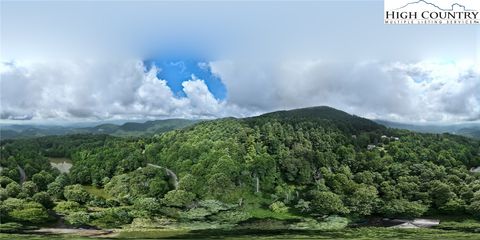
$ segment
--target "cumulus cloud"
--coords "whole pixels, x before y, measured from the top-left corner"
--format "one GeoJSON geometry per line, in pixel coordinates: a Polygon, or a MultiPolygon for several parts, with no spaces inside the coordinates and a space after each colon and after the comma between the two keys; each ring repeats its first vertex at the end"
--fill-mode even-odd
{"type": "Polygon", "coordinates": [[[0,71],[1,77],[0,83],[1,119],[119,119],[123,118],[134,119],[183,117],[188,118],[195,118],[233,116],[243,116],[245,111],[223,101],[216,100],[210,92],[204,81],[193,76],[190,80],[184,82],[183,87],[186,97],[177,98],[168,86],[166,80],[157,78],[157,73],[162,70],[153,66],[148,72],[141,61],[58,61],[60,62],[33,63],[23,62],[3,63],[0,71]]]}
{"type": "Polygon", "coordinates": [[[147,68],[142,61],[86,61],[34,62],[14,62],[0,64],[0,83],[1,119],[21,120],[36,119],[145,119],[183,117],[188,118],[243,117],[275,110],[324,105],[332,106],[365,117],[410,122],[451,122],[480,120],[480,66],[470,62],[391,62],[371,61],[355,62],[316,60],[295,60],[271,62],[237,61],[219,61],[201,64],[220,78],[227,88],[227,99],[218,101],[209,90],[204,81],[193,75],[181,84],[186,97],[177,97],[167,85],[168,79],[158,79],[158,73],[162,70],[154,66],[147,68]]]}
{"type": "Polygon", "coordinates": [[[73,4],[56,1],[50,5],[41,2],[3,1],[0,16],[2,22],[0,48],[2,55],[0,60],[25,59],[31,62],[18,61],[0,64],[0,119],[94,119],[245,116],[274,110],[321,105],[328,105],[366,117],[403,121],[459,121],[480,119],[479,94],[480,31],[475,27],[460,25],[440,27],[432,25],[401,27],[386,26],[381,20],[383,15],[382,1],[284,1],[280,3],[265,1],[191,2],[137,1],[123,1],[113,4],[84,1],[73,4]],[[178,97],[167,85],[168,79],[157,79],[158,67],[146,68],[141,61],[99,61],[98,59],[130,59],[139,56],[149,60],[160,57],[201,59],[197,67],[203,70],[211,69],[227,87],[226,100],[215,100],[203,81],[193,76],[181,84],[186,97],[178,97]],[[420,59],[454,60],[457,62],[417,61],[420,59]],[[228,59],[232,61],[208,62],[209,59],[228,59]],[[53,63],[47,59],[70,59],[53,63]],[[97,61],[81,61],[77,59],[93,58],[97,61]]]}
{"type": "Polygon", "coordinates": [[[470,63],[446,62],[432,62],[426,61],[411,63],[368,61],[351,63],[315,60],[317,61],[288,61],[265,64],[257,64],[250,62],[219,61],[210,63],[212,71],[220,77],[227,87],[230,102],[239,106],[252,109],[261,109],[265,111],[320,105],[327,105],[339,108],[352,113],[367,117],[401,121],[442,121],[446,122],[476,120],[480,120],[480,66],[470,63]]]}

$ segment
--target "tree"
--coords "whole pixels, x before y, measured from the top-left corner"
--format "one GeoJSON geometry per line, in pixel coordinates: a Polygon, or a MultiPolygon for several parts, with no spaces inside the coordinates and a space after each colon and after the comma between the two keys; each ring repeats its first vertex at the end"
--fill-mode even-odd
{"type": "Polygon", "coordinates": [[[0,201],[1,201],[5,200],[9,197],[7,192],[6,189],[2,188],[0,188],[0,201]]]}
{"type": "Polygon", "coordinates": [[[45,192],[40,192],[33,195],[33,200],[38,203],[39,203],[43,206],[48,209],[51,209],[54,205],[53,201],[52,200],[49,195],[45,192]]]}
{"type": "Polygon", "coordinates": [[[192,203],[195,198],[195,194],[193,193],[182,190],[172,190],[167,193],[162,200],[162,203],[168,206],[175,207],[184,208],[188,206],[192,203]]]}
{"type": "Polygon", "coordinates": [[[457,197],[455,197],[450,199],[441,207],[439,209],[444,212],[449,213],[459,214],[464,212],[466,206],[465,201],[457,197]]]}
{"type": "Polygon", "coordinates": [[[216,173],[209,176],[207,182],[207,188],[209,191],[210,196],[211,196],[217,199],[224,200],[228,200],[229,198],[229,194],[233,191],[235,190],[235,185],[232,181],[230,177],[223,173],[216,173]]]}
{"type": "Polygon", "coordinates": [[[14,182],[13,180],[5,176],[0,176],[0,187],[4,188],[10,183],[14,182]]]}
{"type": "Polygon", "coordinates": [[[472,214],[473,215],[477,217],[480,217],[480,190],[476,192],[475,192],[471,203],[468,207],[468,209],[472,214]]]}
{"type": "Polygon", "coordinates": [[[455,194],[452,192],[451,187],[447,184],[439,181],[439,180],[435,180],[431,182],[430,183],[430,191],[431,199],[433,200],[433,204],[439,209],[443,207],[450,200],[455,198],[455,194]]]}
{"type": "Polygon", "coordinates": [[[378,202],[378,193],[375,187],[371,186],[361,186],[354,191],[352,195],[346,197],[348,203],[348,207],[350,210],[350,212],[366,216],[372,214],[378,202]]]}
{"type": "Polygon", "coordinates": [[[125,198],[152,197],[161,198],[169,189],[169,185],[167,181],[167,176],[164,169],[157,168],[150,166],[145,167],[126,174],[122,174],[114,176],[105,187],[105,190],[110,194],[118,199],[125,198]]]}
{"type": "Polygon", "coordinates": [[[180,178],[179,185],[178,189],[187,191],[191,192],[195,192],[195,191],[197,188],[197,182],[196,178],[192,175],[190,174],[186,174],[186,175],[180,178]]]}
{"type": "Polygon", "coordinates": [[[6,192],[9,197],[14,198],[21,192],[21,187],[18,183],[14,182],[10,182],[6,187],[6,192]]]}
{"type": "Polygon", "coordinates": [[[27,181],[22,184],[22,191],[20,191],[30,197],[34,195],[34,194],[38,192],[38,188],[36,184],[32,181],[27,181]]]}
{"type": "Polygon", "coordinates": [[[83,211],[76,211],[78,212],[73,212],[69,214],[65,217],[65,219],[69,224],[77,227],[87,225],[89,224],[91,219],[89,214],[87,212],[83,211]]]}
{"type": "Polygon", "coordinates": [[[302,212],[310,212],[311,210],[310,206],[311,202],[307,201],[303,200],[305,199],[300,199],[296,205],[295,204],[295,208],[299,209],[302,212]]]}
{"type": "Polygon", "coordinates": [[[149,191],[148,195],[152,197],[159,198],[161,198],[168,192],[169,188],[168,182],[165,181],[165,180],[158,178],[151,180],[149,186],[149,191]]]}
{"type": "Polygon", "coordinates": [[[405,217],[409,218],[418,217],[422,216],[428,209],[428,207],[420,202],[411,202],[407,200],[403,199],[395,199],[393,200],[385,201],[379,211],[383,216],[390,217],[405,217]]]}
{"type": "Polygon", "coordinates": [[[70,184],[71,181],[70,180],[68,175],[64,173],[60,174],[60,175],[56,177],[54,182],[58,183],[60,186],[64,187],[70,184]]]}
{"type": "Polygon", "coordinates": [[[283,202],[277,201],[273,203],[268,207],[273,211],[271,212],[280,213],[284,213],[288,212],[289,209],[283,202]]]}
{"type": "Polygon", "coordinates": [[[9,213],[10,216],[17,221],[24,222],[34,223],[36,224],[45,222],[49,217],[47,212],[44,208],[36,207],[29,207],[21,209],[16,209],[9,213]]]}
{"type": "Polygon", "coordinates": [[[3,202],[8,212],[8,217],[17,222],[32,223],[36,224],[45,222],[50,218],[45,208],[41,204],[24,200],[12,198],[9,198],[3,202]]]}
{"type": "Polygon", "coordinates": [[[62,214],[69,214],[73,212],[83,211],[84,209],[85,208],[78,203],[79,202],[69,201],[64,201],[57,203],[57,204],[54,208],[55,211],[62,214]]]}
{"type": "Polygon", "coordinates": [[[102,227],[108,228],[117,227],[126,224],[131,223],[132,219],[132,217],[126,208],[116,207],[114,208],[109,208],[102,211],[96,214],[95,218],[97,218],[91,223],[93,224],[102,227]]]}
{"type": "Polygon", "coordinates": [[[287,203],[287,204],[294,200],[295,196],[296,189],[294,185],[280,184],[282,185],[278,185],[275,189],[275,195],[285,203],[287,203]]]}
{"type": "Polygon", "coordinates": [[[81,185],[77,184],[76,185],[72,185],[66,186],[64,190],[64,194],[65,198],[69,201],[74,201],[82,204],[87,202],[89,201],[91,197],[90,195],[81,185]]]}
{"type": "MultiPolygon", "coordinates": [[[[14,221],[9,213],[23,211],[21,206],[30,204],[32,199],[46,207],[52,204],[44,190],[56,201],[68,198],[69,202],[59,202],[55,208],[78,224],[88,222],[109,225],[122,224],[132,217],[150,217],[162,214],[183,219],[227,219],[241,210],[224,209],[224,204],[204,204],[208,201],[220,201],[253,207],[265,206],[274,202],[272,209],[283,211],[283,203],[315,218],[319,214],[351,214],[355,217],[375,214],[381,217],[421,217],[428,209],[433,213],[470,213],[479,216],[480,202],[480,176],[469,172],[468,169],[480,163],[480,142],[467,138],[446,134],[423,134],[384,128],[368,120],[335,111],[322,112],[320,108],[268,114],[254,118],[205,121],[180,131],[173,131],[152,137],[122,138],[85,134],[2,141],[0,149],[0,200],[0,216],[2,221],[14,221]],[[53,171],[48,160],[45,156],[70,157],[75,163],[69,174],[61,174],[52,182],[52,177],[59,173],[53,171]],[[104,185],[108,199],[91,199],[81,185],[69,186],[76,183],[104,185]],[[169,177],[164,168],[146,165],[146,161],[174,170],[181,178],[176,191],[170,191],[177,184],[169,184],[169,177]],[[12,180],[20,181],[18,165],[22,167],[31,181],[25,182],[23,188],[12,180]],[[85,206],[96,207],[87,217],[85,206]],[[367,144],[377,144],[375,150],[367,150],[367,144]]],[[[144,129],[161,131],[153,122],[144,129]]],[[[110,126],[106,133],[119,128],[110,126]]]]}
{"type": "Polygon", "coordinates": [[[155,215],[160,212],[159,211],[161,207],[160,203],[157,199],[153,198],[138,198],[134,203],[134,209],[137,213],[135,214],[141,217],[150,217],[155,215]]]}
{"type": "Polygon", "coordinates": [[[47,189],[47,193],[51,196],[56,199],[62,199],[64,194],[64,187],[59,183],[55,181],[56,182],[49,183],[47,189]]]}
{"type": "Polygon", "coordinates": [[[331,192],[323,192],[314,190],[310,193],[311,197],[311,208],[314,213],[323,214],[323,215],[340,214],[348,213],[348,209],[344,205],[339,195],[331,192]]]}
{"type": "Polygon", "coordinates": [[[47,190],[47,185],[52,182],[54,181],[54,177],[49,173],[44,170],[40,171],[42,172],[37,173],[32,176],[32,180],[37,186],[39,191],[43,191],[47,190]]]}

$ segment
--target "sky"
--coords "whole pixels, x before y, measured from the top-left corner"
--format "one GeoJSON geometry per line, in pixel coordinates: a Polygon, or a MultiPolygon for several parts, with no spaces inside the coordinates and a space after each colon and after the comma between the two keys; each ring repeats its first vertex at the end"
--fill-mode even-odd
{"type": "MultiPolygon", "coordinates": [[[[131,120],[178,118],[246,117],[271,111],[323,105],[334,107],[363,117],[403,122],[459,123],[480,120],[480,25],[383,25],[383,1],[372,0],[312,1],[107,1],[17,1],[1,0],[0,8],[0,122],[21,122],[131,120]]],[[[447,7],[452,0],[443,0],[447,7]]]]}

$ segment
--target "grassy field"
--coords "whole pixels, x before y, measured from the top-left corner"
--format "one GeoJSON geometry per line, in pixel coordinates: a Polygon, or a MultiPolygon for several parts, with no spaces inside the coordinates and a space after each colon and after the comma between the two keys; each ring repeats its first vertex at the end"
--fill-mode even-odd
{"type": "MultiPolygon", "coordinates": [[[[378,240],[382,239],[417,240],[466,240],[464,239],[473,240],[480,239],[480,233],[471,233],[452,230],[422,229],[397,229],[375,228],[357,228],[355,229],[347,229],[335,231],[246,231],[233,231],[211,230],[189,231],[155,230],[133,231],[125,231],[118,234],[101,237],[96,237],[99,239],[107,237],[110,239],[253,239],[323,239],[327,240],[332,239],[378,240]]],[[[77,237],[70,235],[41,235],[19,234],[0,234],[0,239],[13,239],[11,240],[21,239],[95,239],[95,237],[77,237]]]]}
{"type": "Polygon", "coordinates": [[[449,240],[480,239],[480,234],[476,233],[468,233],[456,231],[451,231],[427,229],[396,229],[374,228],[359,228],[355,229],[347,229],[335,231],[295,231],[291,230],[285,231],[237,231],[218,231],[214,230],[202,231],[192,231],[184,233],[178,232],[178,233],[166,231],[122,232],[117,236],[120,238],[167,238],[190,239],[210,239],[214,238],[227,239],[326,239],[324,240],[333,239],[380,240],[380,239],[427,240],[449,240]]]}
{"type": "MultiPolygon", "coordinates": [[[[240,225],[225,224],[221,225],[209,221],[189,222],[175,222],[168,224],[164,220],[145,219],[149,222],[137,221],[121,229],[117,229],[112,232],[107,231],[90,233],[84,230],[78,230],[70,233],[45,235],[39,234],[0,234],[0,239],[10,239],[14,240],[27,239],[114,239],[323,239],[327,240],[334,239],[375,240],[385,239],[394,240],[480,240],[480,220],[458,216],[437,217],[442,220],[440,225],[429,229],[424,228],[412,229],[400,229],[380,227],[347,227],[348,220],[344,217],[332,216],[319,223],[314,224],[304,219],[299,222],[298,217],[285,214],[276,215],[272,218],[273,213],[261,212],[250,212],[256,216],[266,218],[244,222],[240,225]]],[[[105,194],[102,190],[91,187],[90,191],[97,191],[97,194],[105,194]]]]}

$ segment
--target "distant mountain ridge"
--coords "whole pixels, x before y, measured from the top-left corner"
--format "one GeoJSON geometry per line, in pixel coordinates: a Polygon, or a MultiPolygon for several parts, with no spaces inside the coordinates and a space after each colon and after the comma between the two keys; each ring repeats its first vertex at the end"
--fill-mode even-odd
{"type": "Polygon", "coordinates": [[[480,123],[473,123],[451,124],[444,125],[434,124],[413,124],[401,123],[383,120],[374,120],[378,123],[386,126],[391,128],[404,129],[412,131],[420,132],[425,133],[437,133],[439,134],[443,133],[447,133],[465,136],[473,138],[480,139],[480,123]]]}
{"type": "MultiPolygon", "coordinates": [[[[143,123],[133,122],[129,122],[119,125],[110,123],[106,123],[91,127],[34,126],[30,125],[15,125],[14,127],[4,128],[0,129],[0,138],[5,139],[26,138],[53,135],[78,134],[86,133],[97,134],[106,134],[116,136],[147,136],[161,133],[190,126],[201,121],[199,120],[175,119],[160,120],[148,121],[143,123]]],[[[384,129],[385,127],[375,122],[368,119],[359,117],[331,107],[325,106],[320,106],[316,107],[312,107],[278,111],[263,114],[259,116],[246,118],[243,120],[250,121],[260,121],[275,118],[279,120],[294,120],[305,119],[317,121],[327,121],[341,129],[347,131],[370,131],[380,129],[384,129]]]]}
{"type": "Polygon", "coordinates": [[[165,120],[155,120],[142,123],[134,122],[127,122],[120,125],[109,123],[102,124],[92,127],[62,126],[46,126],[24,125],[13,125],[5,127],[0,127],[0,139],[6,139],[27,138],[54,135],[60,135],[84,133],[99,134],[107,134],[115,136],[145,136],[157,134],[169,131],[186,127],[195,124],[201,120],[175,119],[167,119],[165,120]]]}
{"type": "MultiPolygon", "coordinates": [[[[249,122],[268,121],[273,118],[278,120],[287,121],[294,121],[304,119],[318,121],[326,121],[344,131],[353,132],[383,130],[387,127],[392,128],[404,129],[418,132],[429,133],[450,133],[480,139],[480,124],[425,125],[419,124],[409,124],[380,120],[372,120],[364,118],[327,106],[312,107],[278,111],[263,114],[259,116],[244,118],[243,120],[249,122]]],[[[76,126],[48,126],[20,125],[0,126],[0,139],[6,139],[27,138],[54,135],[77,134],[87,133],[94,134],[105,134],[124,137],[129,136],[149,136],[177,129],[181,129],[196,124],[202,120],[174,119],[167,119],[165,120],[157,120],[142,122],[127,122],[122,124],[104,123],[92,127],[76,126]]]]}

